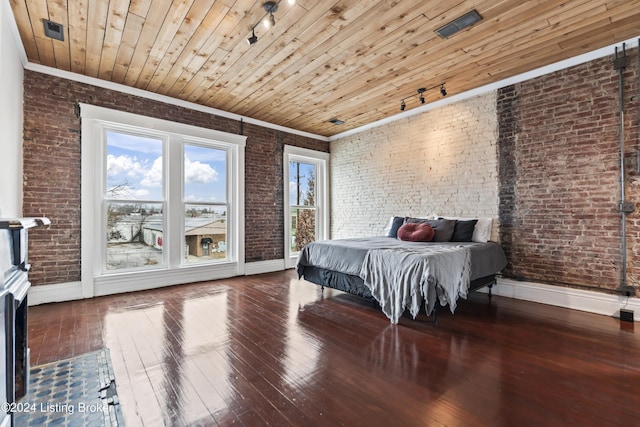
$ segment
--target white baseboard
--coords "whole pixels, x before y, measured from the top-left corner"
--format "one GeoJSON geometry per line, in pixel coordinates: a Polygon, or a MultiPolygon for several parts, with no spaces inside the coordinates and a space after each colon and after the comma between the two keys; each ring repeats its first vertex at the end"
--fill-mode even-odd
{"type": "Polygon", "coordinates": [[[28,305],[30,306],[48,303],[68,301],[82,299],[82,287],[80,281],[48,285],[30,286],[28,293],[28,305]]]}
{"type": "MultiPolygon", "coordinates": [[[[492,294],[512,298],[594,313],[608,316],[619,317],[620,308],[630,309],[638,313],[634,317],[634,321],[640,321],[640,298],[629,298],[617,295],[556,286],[537,283],[498,278],[497,285],[492,288],[492,294]]],[[[30,287],[28,297],[29,306],[33,305],[82,299],[82,291],[81,282],[70,282],[61,284],[34,286],[30,287]]],[[[283,259],[249,263],[245,264],[245,275],[252,275],[285,270],[285,264],[283,259]]],[[[480,292],[487,292],[486,287],[480,292]]]]}
{"type": "Polygon", "coordinates": [[[640,321],[640,299],[623,297],[623,296],[543,284],[509,279],[497,278],[497,286],[492,287],[492,294],[518,299],[589,312],[608,316],[619,317],[620,309],[624,308],[636,311],[638,315],[633,317],[635,321],[640,321]]]}
{"type": "MultiPolygon", "coordinates": [[[[34,305],[83,299],[81,281],[58,284],[31,286],[28,293],[28,302],[30,306],[34,305]]],[[[152,274],[148,273],[148,279],[143,280],[139,279],[133,281],[125,278],[123,284],[113,283],[108,285],[101,283],[101,279],[96,281],[94,291],[96,296],[150,289],[161,287],[158,278],[154,278],[152,274]]],[[[285,264],[284,259],[248,263],[244,265],[244,275],[252,275],[285,270],[285,264]]],[[[233,270],[219,272],[215,275],[210,272],[203,276],[190,276],[189,281],[214,280],[220,278],[237,276],[239,271],[233,270]]],[[[167,282],[172,277],[163,277],[165,283],[161,286],[167,286],[184,282],[183,272],[178,272],[179,277],[167,282]]]]}
{"type": "Polygon", "coordinates": [[[264,261],[245,263],[245,275],[252,275],[272,272],[285,270],[285,259],[280,259],[278,260],[274,260],[264,261]]]}

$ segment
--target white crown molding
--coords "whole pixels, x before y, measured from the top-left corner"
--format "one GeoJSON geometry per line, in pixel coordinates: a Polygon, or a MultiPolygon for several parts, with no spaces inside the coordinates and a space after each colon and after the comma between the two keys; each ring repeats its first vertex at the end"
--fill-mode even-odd
{"type": "Polygon", "coordinates": [[[630,48],[638,46],[638,36],[634,38],[602,48],[539,68],[505,79],[436,101],[392,116],[329,137],[329,141],[333,141],[350,136],[418,114],[458,102],[488,93],[488,92],[495,91],[503,87],[532,79],[547,74],[581,64],[610,55],[612,55],[612,49],[625,43],[630,48]]]}
{"type": "Polygon", "coordinates": [[[417,108],[340,133],[327,137],[274,124],[209,107],[136,88],[45,66],[29,62],[8,0],[2,0],[3,15],[12,16],[7,21],[22,62],[25,69],[63,78],[140,97],[236,120],[260,126],[322,141],[333,141],[366,131],[370,129],[390,123],[418,114],[490,92],[506,86],[524,81],[600,58],[611,54],[611,49],[624,43],[628,44],[630,48],[637,46],[639,36],[552,64],[446,98],[417,108]]]}
{"type": "Polygon", "coordinates": [[[268,128],[322,141],[329,141],[328,137],[318,135],[282,126],[240,115],[190,102],[177,99],[172,97],[151,92],[142,89],[130,87],[122,84],[112,82],[67,71],[27,62],[24,67],[25,69],[82,83],[139,97],[185,108],[235,120],[268,128]]]}

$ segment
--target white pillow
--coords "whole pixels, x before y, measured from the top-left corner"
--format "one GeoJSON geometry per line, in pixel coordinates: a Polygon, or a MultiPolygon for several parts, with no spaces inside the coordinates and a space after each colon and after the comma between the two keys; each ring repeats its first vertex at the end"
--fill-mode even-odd
{"type": "Polygon", "coordinates": [[[472,241],[477,242],[487,242],[491,239],[492,225],[493,218],[478,218],[478,221],[475,226],[472,238],[472,241]]]}
{"type": "Polygon", "coordinates": [[[449,217],[441,216],[445,219],[450,219],[464,221],[472,220],[477,219],[477,223],[476,223],[472,237],[472,242],[487,242],[491,239],[492,224],[493,218],[471,218],[453,217],[449,217]]]}

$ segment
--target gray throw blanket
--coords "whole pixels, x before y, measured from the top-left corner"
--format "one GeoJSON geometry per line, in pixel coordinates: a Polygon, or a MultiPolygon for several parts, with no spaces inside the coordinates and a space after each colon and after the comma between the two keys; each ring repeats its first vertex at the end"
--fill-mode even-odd
{"type": "Polygon", "coordinates": [[[420,250],[390,249],[372,249],[368,251],[361,268],[360,276],[370,288],[372,294],[381,306],[383,311],[393,324],[397,324],[400,317],[407,307],[412,316],[416,317],[424,300],[427,314],[431,314],[437,298],[442,306],[449,305],[452,314],[457,304],[458,297],[467,298],[470,280],[470,252],[468,247],[454,246],[447,248],[436,248],[426,247],[420,250]]]}

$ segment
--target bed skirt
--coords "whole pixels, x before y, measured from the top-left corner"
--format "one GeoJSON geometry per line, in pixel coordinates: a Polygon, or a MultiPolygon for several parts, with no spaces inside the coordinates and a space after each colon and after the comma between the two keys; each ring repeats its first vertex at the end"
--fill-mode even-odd
{"type": "MultiPolygon", "coordinates": [[[[346,274],[334,271],[311,266],[304,266],[303,276],[305,280],[312,282],[323,287],[327,287],[360,296],[366,298],[374,299],[369,289],[365,284],[362,278],[358,276],[346,274]]],[[[489,295],[491,295],[491,288],[496,282],[495,275],[490,275],[472,280],[470,283],[469,291],[473,291],[486,286],[489,286],[489,295]]]]}

